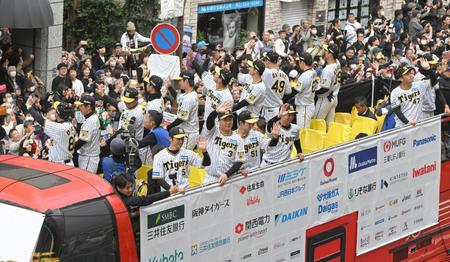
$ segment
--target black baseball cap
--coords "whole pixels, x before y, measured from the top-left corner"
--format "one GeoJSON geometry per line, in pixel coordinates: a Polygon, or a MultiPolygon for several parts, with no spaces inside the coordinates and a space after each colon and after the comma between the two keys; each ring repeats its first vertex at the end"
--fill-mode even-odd
{"type": "Polygon", "coordinates": [[[124,94],[121,99],[122,99],[123,102],[127,103],[131,103],[135,101],[138,97],[138,90],[134,88],[127,87],[125,90],[124,94]]]}
{"type": "Polygon", "coordinates": [[[222,120],[227,118],[228,117],[234,117],[234,115],[231,111],[228,111],[220,113],[218,115],[219,120],[222,120]]]}
{"type": "Polygon", "coordinates": [[[69,68],[67,67],[69,66],[64,63],[59,63],[57,66],[57,70],[58,70],[64,67],[67,68],[69,68]]]}
{"type": "Polygon", "coordinates": [[[232,77],[232,76],[231,72],[227,69],[226,68],[222,69],[218,66],[215,66],[214,71],[214,72],[218,74],[224,84],[228,84],[230,81],[232,77]]]}
{"type": "Polygon", "coordinates": [[[145,81],[154,87],[158,90],[160,90],[162,88],[163,82],[162,78],[156,75],[152,75],[149,79],[144,79],[144,81],[145,81]]]}
{"type": "Polygon", "coordinates": [[[184,79],[191,80],[193,81],[195,77],[193,76],[195,75],[188,71],[182,71],[179,76],[175,77],[174,80],[182,80],[184,79]]]}
{"type": "Polygon", "coordinates": [[[439,57],[436,56],[436,55],[429,53],[427,53],[422,56],[422,57],[427,60],[430,65],[435,65],[439,63],[439,57]]]}
{"type": "Polygon", "coordinates": [[[313,62],[313,60],[312,56],[308,53],[302,53],[300,54],[299,55],[299,60],[304,62],[306,65],[311,66],[312,66],[313,62]]]}
{"type": "Polygon", "coordinates": [[[245,122],[251,124],[253,124],[257,122],[258,121],[258,117],[251,114],[251,112],[247,110],[243,111],[238,115],[238,121],[241,122],[245,122]]]}
{"type": "Polygon", "coordinates": [[[273,63],[277,63],[279,58],[279,56],[276,52],[272,51],[270,51],[268,52],[263,54],[263,57],[267,59],[269,62],[273,63]]]}
{"type": "Polygon", "coordinates": [[[406,66],[408,67],[400,67],[396,70],[395,75],[396,79],[400,79],[402,76],[407,74],[412,71],[416,72],[415,68],[410,66],[406,66]]]}
{"type": "Polygon", "coordinates": [[[170,129],[169,134],[170,137],[180,139],[186,137],[187,137],[187,135],[183,128],[179,127],[172,127],[174,128],[170,129]]]}
{"type": "Polygon", "coordinates": [[[66,120],[67,119],[69,118],[72,112],[72,108],[71,108],[70,104],[69,104],[65,102],[57,102],[53,105],[55,109],[56,107],[56,112],[61,118],[66,120]]]}
{"type": "Polygon", "coordinates": [[[265,69],[265,67],[264,63],[260,60],[253,61],[249,60],[248,59],[247,64],[248,66],[254,68],[261,74],[259,75],[262,75],[265,69]]]}
{"type": "Polygon", "coordinates": [[[337,57],[339,53],[339,48],[336,44],[332,43],[327,46],[326,45],[324,46],[326,51],[327,51],[333,54],[334,57],[337,57]]]}
{"type": "Polygon", "coordinates": [[[85,95],[81,97],[80,101],[76,101],[75,104],[76,105],[78,106],[83,104],[88,105],[96,106],[95,105],[95,99],[93,97],[86,95],[85,95]]]}
{"type": "Polygon", "coordinates": [[[297,111],[295,110],[293,105],[289,105],[285,113],[290,114],[297,114],[297,111]]]}
{"type": "Polygon", "coordinates": [[[116,42],[118,43],[115,43],[114,48],[119,47],[123,48],[121,47],[123,47],[121,43],[120,42],[116,42]]]}

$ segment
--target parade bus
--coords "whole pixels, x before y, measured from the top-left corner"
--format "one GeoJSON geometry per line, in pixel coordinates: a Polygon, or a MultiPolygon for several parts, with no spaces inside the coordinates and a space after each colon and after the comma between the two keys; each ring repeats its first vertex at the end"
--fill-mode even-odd
{"type": "Polygon", "coordinates": [[[140,209],[140,229],[133,229],[133,218],[110,184],[98,176],[70,166],[10,155],[0,155],[0,261],[141,261],[158,262],[193,261],[404,261],[450,261],[448,250],[450,243],[450,160],[449,118],[436,117],[411,126],[399,128],[311,154],[302,162],[295,160],[256,170],[248,176],[232,179],[224,186],[212,185],[196,188],[140,209]]]}

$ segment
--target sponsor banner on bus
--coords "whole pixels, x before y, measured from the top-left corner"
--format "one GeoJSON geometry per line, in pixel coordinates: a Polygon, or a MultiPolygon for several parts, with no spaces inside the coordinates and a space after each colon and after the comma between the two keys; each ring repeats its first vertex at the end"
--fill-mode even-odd
{"type": "Polygon", "coordinates": [[[357,256],[407,236],[437,223],[439,203],[440,153],[440,121],[437,119],[415,127],[391,132],[371,140],[337,148],[332,151],[315,155],[302,162],[295,161],[278,167],[260,170],[243,179],[229,181],[226,185],[203,188],[141,208],[140,222],[141,230],[141,261],[304,261],[308,241],[305,231],[351,213],[358,211],[356,243],[357,256]]]}

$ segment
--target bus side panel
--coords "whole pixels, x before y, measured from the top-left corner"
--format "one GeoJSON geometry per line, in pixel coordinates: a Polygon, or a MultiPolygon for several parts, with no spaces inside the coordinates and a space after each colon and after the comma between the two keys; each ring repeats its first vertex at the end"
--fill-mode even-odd
{"type": "Polygon", "coordinates": [[[120,262],[138,262],[137,250],[135,242],[135,239],[129,213],[127,209],[120,198],[115,194],[106,197],[114,211],[117,225],[118,238],[117,240],[119,245],[120,255],[120,262]]]}

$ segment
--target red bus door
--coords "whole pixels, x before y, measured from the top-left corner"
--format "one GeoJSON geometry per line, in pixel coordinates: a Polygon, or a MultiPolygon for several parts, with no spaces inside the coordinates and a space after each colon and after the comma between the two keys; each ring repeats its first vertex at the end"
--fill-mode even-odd
{"type": "Polygon", "coordinates": [[[306,233],[306,262],[353,262],[356,252],[356,241],[357,217],[357,212],[355,212],[321,225],[308,229],[306,233]]]}

